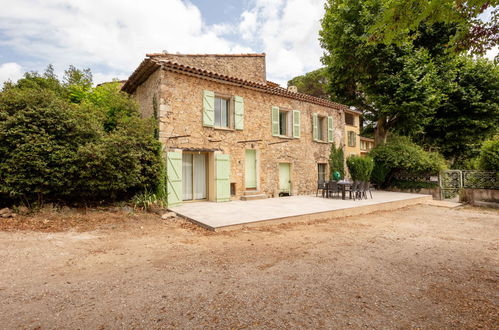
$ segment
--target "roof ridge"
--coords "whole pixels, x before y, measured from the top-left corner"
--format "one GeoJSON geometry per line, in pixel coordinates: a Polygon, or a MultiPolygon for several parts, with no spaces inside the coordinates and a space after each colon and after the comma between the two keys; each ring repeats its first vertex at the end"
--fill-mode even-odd
{"type": "Polygon", "coordinates": [[[187,54],[167,53],[147,53],[146,56],[149,57],[156,57],[169,55],[178,56],[186,56],[184,57],[193,56],[224,56],[229,57],[231,56],[236,57],[234,56],[243,57],[255,57],[266,56],[266,53],[249,53],[229,54],[206,54],[208,53],[202,54],[187,54]]]}
{"type": "Polygon", "coordinates": [[[140,79],[140,77],[133,77],[139,75],[141,70],[139,69],[143,66],[145,67],[145,71],[151,73],[151,70],[156,70],[156,68],[147,68],[148,64],[154,64],[180,71],[207,76],[211,76],[213,78],[227,81],[264,90],[273,94],[309,102],[312,103],[337,109],[352,111],[348,106],[325,99],[313,96],[308,94],[296,92],[291,92],[280,86],[272,86],[265,83],[258,82],[221,74],[216,72],[190,66],[179,63],[171,60],[146,58],[132,74],[127,82],[121,89],[131,93],[141,82],[135,85],[131,82],[132,78],[140,79]]]}

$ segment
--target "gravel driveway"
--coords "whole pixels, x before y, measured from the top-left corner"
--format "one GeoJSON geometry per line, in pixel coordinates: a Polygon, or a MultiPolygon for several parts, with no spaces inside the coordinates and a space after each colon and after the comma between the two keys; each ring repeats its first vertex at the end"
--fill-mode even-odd
{"type": "Polygon", "coordinates": [[[492,328],[498,326],[499,216],[498,211],[469,208],[451,209],[429,206],[415,206],[401,210],[342,219],[318,221],[310,224],[282,225],[219,233],[208,232],[180,220],[164,223],[157,217],[145,214],[132,217],[124,224],[106,224],[89,231],[40,232],[26,231],[0,232],[0,328],[325,328],[475,328],[479,327],[492,328]]]}

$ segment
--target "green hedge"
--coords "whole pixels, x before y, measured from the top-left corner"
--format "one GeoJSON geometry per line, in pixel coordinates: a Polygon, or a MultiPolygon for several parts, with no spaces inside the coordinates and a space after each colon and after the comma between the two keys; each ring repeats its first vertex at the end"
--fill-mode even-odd
{"type": "Polygon", "coordinates": [[[114,87],[106,86],[105,106],[102,98],[98,97],[102,92],[102,88],[84,90],[79,94],[78,103],[74,103],[72,94],[67,91],[68,87],[52,76],[32,74],[27,75],[16,84],[6,83],[0,94],[0,199],[15,202],[23,201],[27,203],[49,201],[68,203],[79,202],[106,202],[129,198],[135,194],[145,190],[154,191],[158,184],[161,171],[160,145],[153,135],[154,123],[140,119],[137,106],[134,101],[114,87]]]}
{"type": "Polygon", "coordinates": [[[499,138],[494,139],[496,140],[487,141],[484,143],[481,149],[480,155],[478,159],[478,166],[480,170],[487,171],[492,171],[499,172],[499,138]]]}
{"type": "Polygon", "coordinates": [[[372,158],[368,156],[356,156],[354,155],[347,158],[347,164],[351,178],[356,181],[370,181],[371,175],[374,165],[372,158]]]}

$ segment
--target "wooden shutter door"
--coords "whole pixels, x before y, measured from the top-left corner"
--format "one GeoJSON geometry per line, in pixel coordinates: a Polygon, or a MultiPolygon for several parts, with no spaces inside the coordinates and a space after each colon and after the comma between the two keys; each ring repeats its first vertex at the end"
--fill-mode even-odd
{"type": "Polygon", "coordinates": [[[333,118],[332,116],[328,116],[328,142],[334,142],[334,131],[333,122],[333,118]]]}
{"type": "Polygon", "coordinates": [[[244,102],[243,98],[239,96],[235,96],[234,99],[234,128],[237,130],[243,130],[244,126],[244,102]]]}
{"type": "Polygon", "coordinates": [[[226,154],[215,154],[216,179],[215,177],[216,183],[216,202],[230,201],[230,156],[226,154]]]}
{"type": "Polygon", "coordinates": [[[313,140],[316,141],[318,140],[318,115],[315,113],[313,113],[312,116],[312,126],[313,140]]]}
{"type": "Polygon", "coordinates": [[[214,125],[214,121],[215,115],[214,117],[215,105],[215,96],[213,91],[204,90],[203,95],[203,124],[204,126],[213,127],[214,125]]]}
{"type": "Polygon", "coordinates": [[[300,111],[298,110],[293,110],[293,137],[296,138],[300,138],[300,111]]]}
{"type": "Polygon", "coordinates": [[[182,202],[182,152],[167,152],[167,164],[166,168],[167,174],[167,201],[169,207],[181,204],[182,202]]]}
{"type": "Polygon", "coordinates": [[[277,107],[272,107],[271,119],[272,125],[272,135],[275,136],[279,136],[280,129],[279,125],[279,108],[277,107]]]}

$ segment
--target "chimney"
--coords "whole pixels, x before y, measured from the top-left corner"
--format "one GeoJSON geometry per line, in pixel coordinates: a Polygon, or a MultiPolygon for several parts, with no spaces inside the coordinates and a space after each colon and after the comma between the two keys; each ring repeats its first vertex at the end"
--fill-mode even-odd
{"type": "Polygon", "coordinates": [[[297,93],[298,91],[297,86],[291,86],[293,85],[287,87],[287,91],[294,93],[297,93]]]}

